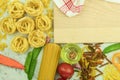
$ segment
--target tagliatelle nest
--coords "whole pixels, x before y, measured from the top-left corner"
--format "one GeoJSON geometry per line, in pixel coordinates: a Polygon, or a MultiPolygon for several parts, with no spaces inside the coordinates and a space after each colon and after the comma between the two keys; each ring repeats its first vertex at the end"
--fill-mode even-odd
{"type": "Polygon", "coordinates": [[[21,18],[24,14],[24,7],[22,3],[18,1],[16,1],[12,2],[9,6],[8,4],[8,11],[11,17],[16,18],[21,18]]]}
{"type": "Polygon", "coordinates": [[[35,20],[36,22],[36,27],[42,31],[47,31],[51,29],[52,25],[51,20],[47,17],[49,16],[43,15],[39,16],[37,16],[35,20]]]}
{"type": "Polygon", "coordinates": [[[28,0],[25,5],[25,7],[24,7],[26,12],[30,15],[32,16],[36,16],[40,15],[43,11],[43,5],[41,1],[39,0],[28,0]]]}
{"type": "Polygon", "coordinates": [[[10,17],[5,17],[7,18],[2,19],[0,26],[2,32],[6,33],[7,34],[13,34],[16,30],[16,24],[15,26],[16,20],[10,17]]]}
{"type": "Polygon", "coordinates": [[[16,36],[16,38],[15,36],[11,42],[11,46],[10,44],[12,50],[19,53],[23,53],[27,51],[29,47],[29,46],[28,42],[26,38],[21,36],[16,36]]]}
{"type": "Polygon", "coordinates": [[[34,30],[35,25],[33,19],[29,17],[24,17],[22,18],[18,21],[16,27],[17,25],[17,29],[20,33],[27,34],[34,30]]]}
{"type": "Polygon", "coordinates": [[[44,45],[46,41],[46,35],[42,32],[39,30],[35,30],[31,32],[28,36],[28,41],[30,44],[32,46],[36,48],[44,46],[44,45]]]}

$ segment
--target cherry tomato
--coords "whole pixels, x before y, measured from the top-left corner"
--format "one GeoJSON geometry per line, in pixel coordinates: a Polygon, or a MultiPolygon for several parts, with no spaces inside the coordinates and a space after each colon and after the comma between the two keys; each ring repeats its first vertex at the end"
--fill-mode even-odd
{"type": "Polygon", "coordinates": [[[66,63],[61,63],[58,67],[58,69],[57,70],[61,77],[66,80],[66,79],[71,78],[74,73],[74,69],[70,64],[66,63]]]}

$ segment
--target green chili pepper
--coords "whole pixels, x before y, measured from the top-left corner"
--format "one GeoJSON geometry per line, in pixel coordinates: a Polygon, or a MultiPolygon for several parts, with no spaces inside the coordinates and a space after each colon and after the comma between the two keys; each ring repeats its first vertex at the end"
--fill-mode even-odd
{"type": "Polygon", "coordinates": [[[24,70],[27,74],[29,71],[29,69],[32,58],[32,52],[29,52],[25,62],[25,70],[24,70]]]}
{"type": "Polygon", "coordinates": [[[25,72],[27,73],[28,77],[29,80],[31,80],[34,74],[35,69],[37,61],[37,58],[39,54],[42,49],[42,47],[38,48],[34,48],[32,52],[28,53],[28,55],[26,59],[25,66],[25,72]]]}
{"type": "Polygon", "coordinates": [[[103,51],[104,54],[107,54],[113,51],[118,50],[120,49],[120,43],[115,43],[117,44],[113,44],[105,48],[103,51]]]}
{"type": "Polygon", "coordinates": [[[61,51],[61,55],[60,55],[63,61],[64,61],[70,64],[74,64],[78,62],[82,56],[82,51],[80,47],[78,45],[74,44],[67,44],[64,46],[63,47],[61,51]]]}
{"type": "Polygon", "coordinates": [[[33,54],[32,60],[33,59],[37,59],[38,56],[42,48],[42,47],[38,48],[34,48],[32,52],[33,54]]]}
{"type": "Polygon", "coordinates": [[[35,69],[37,61],[36,59],[33,59],[31,62],[28,75],[28,79],[31,80],[32,80],[32,78],[34,74],[35,69]]]}

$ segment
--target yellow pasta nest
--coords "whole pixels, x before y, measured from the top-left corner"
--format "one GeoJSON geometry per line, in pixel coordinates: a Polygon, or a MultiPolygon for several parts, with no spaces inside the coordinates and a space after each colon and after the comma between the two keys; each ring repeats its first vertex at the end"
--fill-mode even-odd
{"type": "Polygon", "coordinates": [[[11,49],[16,52],[19,53],[23,53],[27,51],[29,47],[29,45],[27,39],[21,36],[16,36],[16,38],[15,36],[11,42],[11,49]]]}
{"type": "Polygon", "coordinates": [[[28,0],[26,4],[25,5],[25,10],[29,15],[33,16],[37,16],[41,14],[43,10],[43,5],[41,1],[39,0],[28,0]]]}
{"type": "Polygon", "coordinates": [[[27,34],[34,30],[34,26],[35,26],[33,19],[29,17],[24,17],[22,18],[18,21],[16,27],[17,25],[17,29],[20,33],[27,34]]]}
{"type": "Polygon", "coordinates": [[[116,69],[114,65],[110,64],[106,66],[104,70],[103,79],[106,80],[120,80],[120,74],[118,70],[116,69]]]}
{"type": "Polygon", "coordinates": [[[24,7],[22,3],[18,1],[15,1],[11,3],[8,7],[8,11],[11,17],[16,18],[21,18],[24,14],[24,7]]]}
{"type": "Polygon", "coordinates": [[[49,16],[43,15],[41,16],[37,16],[35,21],[36,23],[36,27],[42,31],[46,31],[50,30],[52,26],[51,21],[48,17],[49,16]]]}
{"type": "Polygon", "coordinates": [[[1,30],[2,31],[7,34],[12,34],[16,31],[16,27],[15,23],[16,25],[16,20],[10,17],[5,17],[7,18],[2,19],[0,26],[1,30]]]}
{"type": "Polygon", "coordinates": [[[36,48],[44,46],[44,45],[46,41],[46,35],[42,32],[39,30],[35,30],[31,32],[28,36],[28,41],[30,44],[32,46],[36,48]]]}

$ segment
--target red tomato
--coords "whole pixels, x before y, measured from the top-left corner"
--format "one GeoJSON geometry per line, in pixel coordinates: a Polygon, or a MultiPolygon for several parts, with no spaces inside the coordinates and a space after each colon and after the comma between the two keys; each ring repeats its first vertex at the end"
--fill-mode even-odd
{"type": "Polygon", "coordinates": [[[71,77],[72,77],[72,76],[74,73],[74,69],[70,64],[66,63],[61,63],[58,67],[58,69],[57,70],[61,77],[66,80],[67,79],[71,77]]]}

